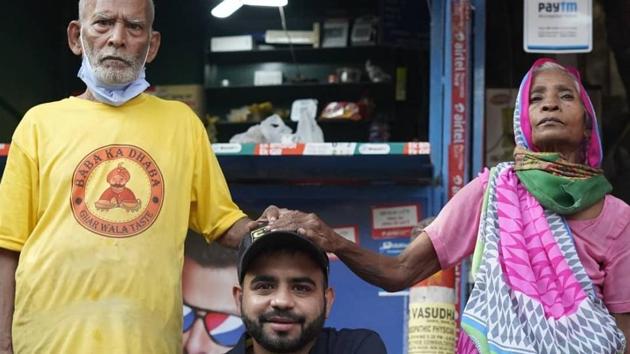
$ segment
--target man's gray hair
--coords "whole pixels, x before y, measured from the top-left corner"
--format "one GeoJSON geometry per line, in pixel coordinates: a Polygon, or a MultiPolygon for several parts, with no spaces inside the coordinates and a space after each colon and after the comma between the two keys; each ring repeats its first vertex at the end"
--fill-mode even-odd
{"type": "MultiPolygon", "coordinates": [[[[154,1],[152,0],[147,0],[149,6],[148,7],[148,11],[149,11],[148,15],[149,23],[151,24],[151,28],[154,21],[155,15],[155,8],[154,1]]],[[[78,5],[78,9],[79,19],[81,22],[84,18],[85,11],[84,9],[88,0],[79,0],[78,5]]],[[[95,0],[90,0],[93,1],[95,0]]]]}

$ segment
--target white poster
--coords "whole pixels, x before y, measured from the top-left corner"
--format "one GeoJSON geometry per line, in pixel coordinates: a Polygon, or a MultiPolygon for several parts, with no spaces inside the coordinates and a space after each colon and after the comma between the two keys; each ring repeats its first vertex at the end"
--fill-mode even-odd
{"type": "Polygon", "coordinates": [[[372,239],[385,239],[403,237],[410,237],[412,228],[420,221],[420,206],[414,204],[410,205],[402,205],[376,206],[372,207],[372,239]]]}
{"type": "Polygon", "coordinates": [[[592,48],[592,0],[556,1],[524,0],[524,48],[525,52],[546,53],[571,53],[590,52],[592,48]]]}

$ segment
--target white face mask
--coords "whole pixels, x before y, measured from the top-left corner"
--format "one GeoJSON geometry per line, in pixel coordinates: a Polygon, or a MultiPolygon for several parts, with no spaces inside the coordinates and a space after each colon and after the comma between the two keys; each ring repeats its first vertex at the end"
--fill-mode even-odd
{"type": "Polygon", "coordinates": [[[77,75],[86,85],[96,100],[103,103],[114,106],[118,106],[122,105],[146,90],[150,85],[145,79],[145,66],[149,51],[148,47],[143,64],[138,76],[135,80],[127,84],[118,85],[108,84],[97,78],[89,61],[85,46],[81,34],[80,39],[83,53],[82,58],[82,64],[77,75]]]}

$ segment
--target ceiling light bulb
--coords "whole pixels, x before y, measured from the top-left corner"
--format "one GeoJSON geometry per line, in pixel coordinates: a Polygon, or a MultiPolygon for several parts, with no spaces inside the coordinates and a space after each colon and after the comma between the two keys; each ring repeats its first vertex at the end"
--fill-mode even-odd
{"type": "Polygon", "coordinates": [[[216,6],[211,10],[211,14],[215,17],[220,18],[225,18],[231,15],[241,7],[243,6],[243,2],[240,0],[224,0],[216,6]]]}
{"type": "Polygon", "coordinates": [[[287,5],[288,1],[289,0],[242,0],[243,4],[253,6],[263,6],[278,7],[282,7],[287,5]]]}

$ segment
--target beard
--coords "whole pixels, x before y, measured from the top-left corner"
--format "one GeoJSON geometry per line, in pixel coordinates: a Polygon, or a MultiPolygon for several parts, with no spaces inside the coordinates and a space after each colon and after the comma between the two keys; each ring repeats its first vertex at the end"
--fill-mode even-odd
{"type": "Polygon", "coordinates": [[[277,310],[271,311],[261,315],[257,318],[253,318],[247,315],[245,308],[243,306],[242,311],[242,320],[250,336],[266,350],[276,353],[289,353],[297,351],[303,348],[317,337],[321,331],[324,325],[325,319],[326,307],[312,322],[306,322],[304,318],[296,315],[288,311],[277,310]],[[263,329],[263,324],[269,321],[267,319],[274,316],[278,316],[291,319],[301,324],[301,333],[295,338],[291,338],[281,335],[274,337],[269,336],[263,329]]]}
{"type": "Polygon", "coordinates": [[[148,44],[142,55],[137,56],[121,53],[116,49],[107,47],[102,50],[98,53],[95,53],[94,49],[90,46],[89,42],[86,42],[86,54],[89,62],[93,69],[94,76],[100,81],[109,85],[125,85],[130,83],[137,79],[144,66],[145,57],[150,45],[148,44]],[[104,62],[104,60],[114,58],[122,62],[117,66],[111,66],[104,62]]]}

